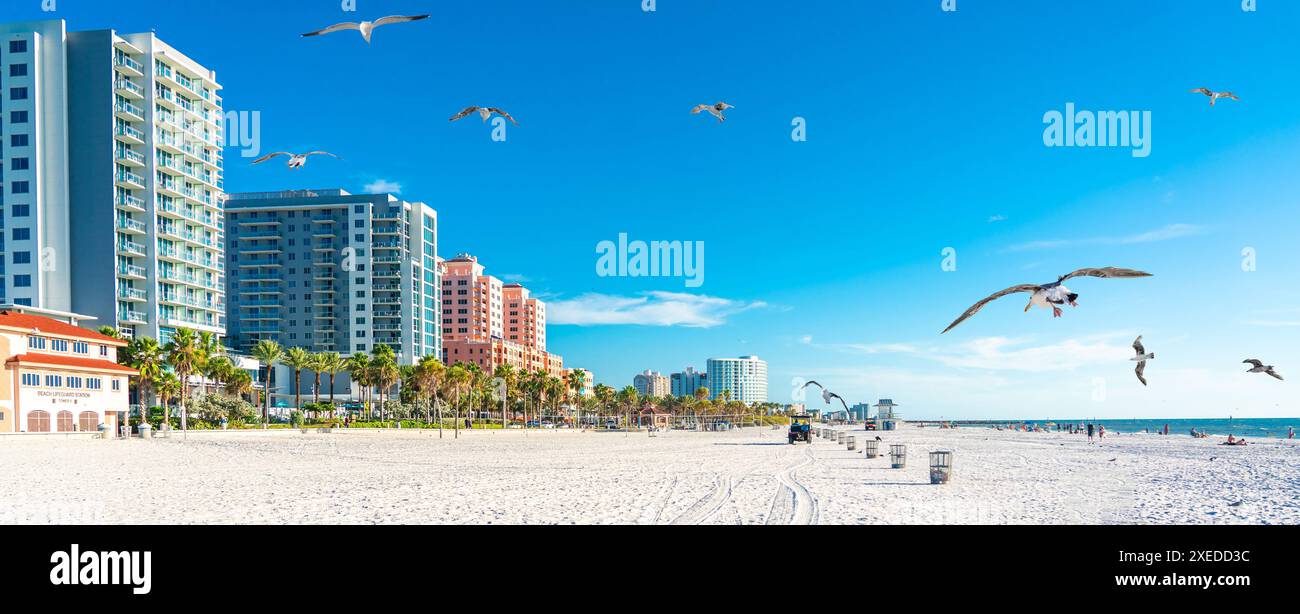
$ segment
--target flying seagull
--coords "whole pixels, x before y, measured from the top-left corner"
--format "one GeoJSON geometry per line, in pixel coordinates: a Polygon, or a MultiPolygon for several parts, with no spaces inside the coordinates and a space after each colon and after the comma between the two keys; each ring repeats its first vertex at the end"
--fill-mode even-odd
{"type": "Polygon", "coordinates": [[[1148,361],[1156,358],[1155,353],[1148,353],[1142,343],[1142,336],[1139,336],[1133,346],[1136,351],[1136,357],[1130,360],[1137,362],[1136,373],[1139,380],[1144,386],[1148,384],[1144,374],[1145,369],[1148,361]]]}
{"type": "Polygon", "coordinates": [[[691,114],[698,114],[706,110],[717,118],[721,122],[726,122],[724,111],[735,108],[735,107],[724,102],[719,102],[713,105],[702,104],[692,109],[691,114]]]}
{"type": "Polygon", "coordinates": [[[1190,93],[1199,93],[1205,95],[1210,98],[1210,105],[1214,106],[1218,99],[1222,98],[1229,99],[1236,101],[1240,101],[1239,97],[1230,92],[1217,92],[1203,87],[1191,90],[1190,93]]]}
{"type": "Polygon", "coordinates": [[[843,398],[827,389],[819,383],[815,381],[808,381],[800,390],[805,390],[810,386],[814,385],[821,389],[823,401],[827,404],[831,404],[833,399],[838,399],[844,407],[846,411],[849,411],[847,404],[843,398]]]}
{"type": "Polygon", "coordinates": [[[1025,313],[1035,306],[1052,308],[1054,317],[1062,317],[1063,311],[1059,306],[1068,304],[1073,307],[1077,307],[1078,294],[1072,293],[1063,283],[1068,280],[1081,277],[1092,277],[1108,279],[1151,277],[1150,273],[1134,270],[1110,267],[1108,268],[1092,268],[1082,269],[1061,277],[1055,282],[1043,285],[1028,284],[1015,286],[994,294],[974,305],[945,330],[945,334],[976,314],[988,304],[1000,298],[1019,293],[1031,293],[1029,304],[1025,307],[1025,313]]]}
{"type": "Polygon", "coordinates": [[[366,42],[370,43],[374,29],[385,25],[418,21],[430,18],[429,14],[413,16],[391,16],[382,18],[373,22],[369,21],[364,21],[357,23],[350,22],[337,24],[320,30],[303,34],[302,37],[313,37],[348,30],[358,30],[366,42]]]}
{"type": "Polygon", "coordinates": [[[471,106],[449,119],[450,122],[454,122],[464,118],[477,111],[485,124],[494,113],[505,118],[516,126],[520,125],[507,112],[495,107],[489,107],[471,106]]]}
{"type": "Polygon", "coordinates": [[[287,165],[289,169],[295,170],[303,168],[306,164],[309,157],[315,155],[326,155],[337,159],[341,159],[337,155],[324,151],[313,151],[303,154],[297,154],[289,152],[279,152],[271,153],[256,160],[251,164],[260,164],[280,156],[288,156],[289,160],[287,165]]]}
{"type": "Polygon", "coordinates": [[[1262,361],[1255,359],[1250,359],[1243,361],[1243,364],[1253,365],[1252,369],[1248,370],[1248,373],[1263,373],[1271,376],[1279,380],[1284,380],[1284,378],[1276,372],[1274,366],[1265,366],[1262,361]]]}

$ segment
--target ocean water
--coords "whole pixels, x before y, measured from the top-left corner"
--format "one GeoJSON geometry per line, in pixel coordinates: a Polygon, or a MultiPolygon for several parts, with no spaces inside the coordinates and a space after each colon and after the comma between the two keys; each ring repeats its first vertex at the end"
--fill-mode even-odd
{"type": "Polygon", "coordinates": [[[1087,424],[1091,422],[1105,426],[1108,432],[1131,433],[1141,433],[1148,429],[1153,433],[1163,430],[1164,426],[1168,424],[1171,436],[1189,436],[1192,429],[1215,436],[1223,436],[1234,435],[1247,438],[1287,438],[1289,428],[1295,428],[1300,439],[1300,418],[1232,419],[1166,419],[1114,420],[1099,419],[1026,421],[1025,424],[1044,425],[1048,422],[1054,422],[1063,426],[1070,424],[1087,424]]]}

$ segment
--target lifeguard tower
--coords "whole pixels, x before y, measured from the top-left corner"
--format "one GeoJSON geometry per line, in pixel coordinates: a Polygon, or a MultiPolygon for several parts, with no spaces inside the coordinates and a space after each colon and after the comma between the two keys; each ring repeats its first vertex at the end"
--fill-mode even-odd
{"type": "Polygon", "coordinates": [[[892,431],[897,429],[898,423],[902,421],[902,417],[895,409],[898,405],[891,399],[880,399],[876,406],[877,412],[877,425],[880,430],[892,431]]]}

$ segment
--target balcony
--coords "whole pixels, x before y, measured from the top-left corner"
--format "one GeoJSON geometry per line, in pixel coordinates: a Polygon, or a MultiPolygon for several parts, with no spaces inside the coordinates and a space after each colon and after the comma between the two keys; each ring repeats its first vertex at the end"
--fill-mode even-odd
{"type": "Polygon", "coordinates": [[[267,267],[275,268],[279,268],[283,266],[277,259],[257,259],[238,262],[239,268],[243,269],[267,267]]]}
{"type": "Polygon", "coordinates": [[[146,225],[142,222],[127,218],[120,217],[116,219],[116,226],[118,230],[133,234],[146,234],[146,225]]]}
{"type": "Polygon", "coordinates": [[[115,128],[115,135],[120,139],[140,145],[145,144],[145,135],[143,131],[126,125],[119,124],[115,128]]]}
{"type": "Polygon", "coordinates": [[[114,59],[114,66],[131,76],[138,77],[143,77],[145,68],[141,63],[126,56],[118,54],[114,59]]]}
{"type": "Polygon", "coordinates": [[[114,109],[116,116],[124,120],[140,122],[144,120],[144,109],[123,100],[120,100],[115,102],[114,109]]]}
{"type": "Polygon", "coordinates": [[[115,175],[115,179],[118,186],[129,189],[145,189],[145,179],[141,176],[132,172],[119,170],[115,175]]]}
{"type": "Polygon", "coordinates": [[[118,291],[118,298],[125,301],[132,302],[142,302],[147,301],[148,296],[146,290],[127,287],[121,287],[118,291]]]}
{"type": "Polygon", "coordinates": [[[145,209],[145,201],[135,196],[121,195],[115,197],[115,204],[118,208],[144,213],[145,209]]]}
{"type": "Polygon", "coordinates": [[[129,166],[140,167],[146,166],[145,155],[127,148],[119,146],[116,150],[115,155],[116,161],[129,166]]]}
{"type": "Polygon", "coordinates": [[[147,255],[146,249],[144,245],[130,241],[125,241],[119,240],[117,243],[117,250],[119,254],[142,257],[147,255]]]}
{"type": "Polygon", "coordinates": [[[142,280],[146,279],[146,271],[143,267],[132,265],[119,265],[117,271],[118,276],[121,277],[131,279],[138,279],[142,280]]]}
{"type": "Polygon", "coordinates": [[[148,324],[148,317],[145,313],[131,310],[119,310],[118,316],[119,322],[131,324],[148,324]]]}
{"type": "Polygon", "coordinates": [[[114,85],[116,92],[125,96],[140,99],[144,99],[144,91],[142,87],[124,78],[119,78],[115,80],[114,85]]]}

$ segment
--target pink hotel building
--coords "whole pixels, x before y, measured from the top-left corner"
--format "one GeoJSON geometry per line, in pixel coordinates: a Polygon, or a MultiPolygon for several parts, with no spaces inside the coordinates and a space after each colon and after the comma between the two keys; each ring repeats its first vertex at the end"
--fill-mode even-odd
{"type": "Polygon", "coordinates": [[[546,318],[545,303],[529,296],[529,290],[518,284],[503,284],[501,280],[484,274],[485,269],[473,255],[464,254],[442,262],[443,312],[443,360],[445,364],[474,363],[491,374],[499,365],[508,364],[517,370],[544,371],[556,377],[564,374],[562,357],[546,352],[546,318]]]}

